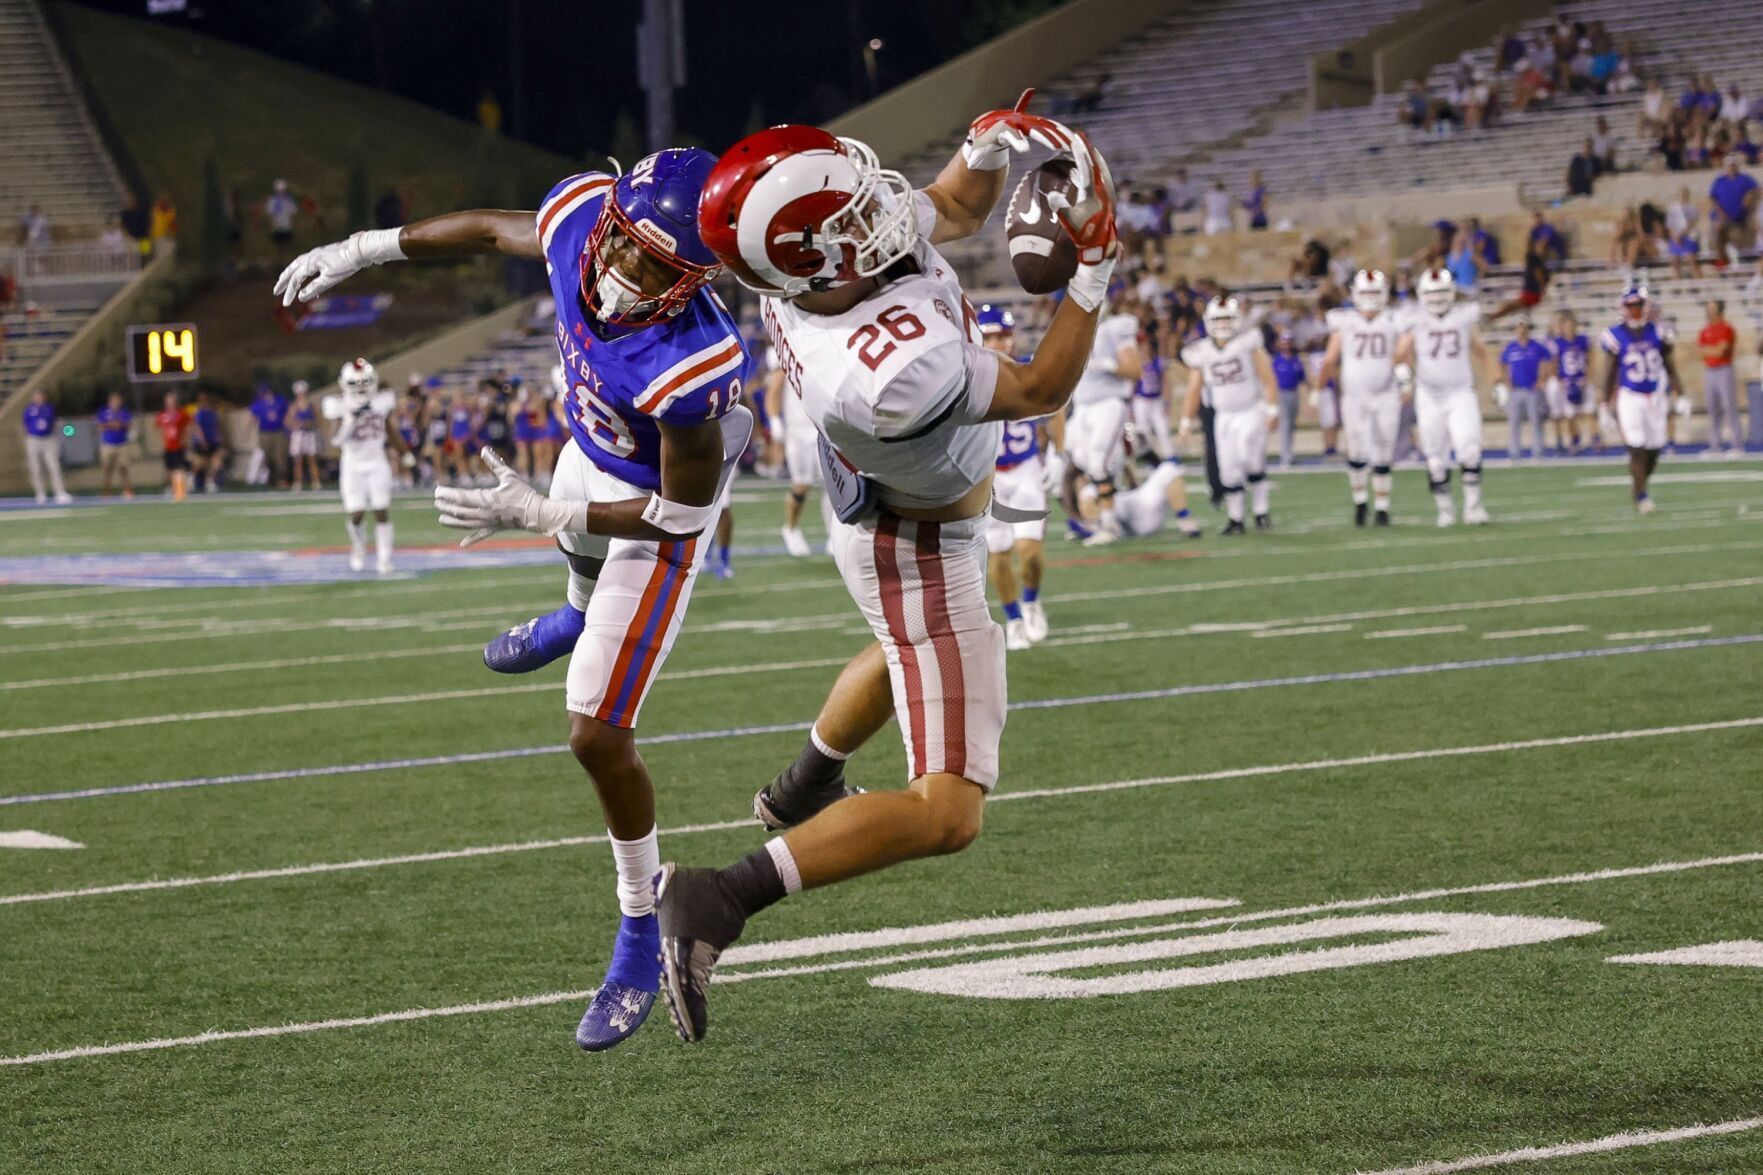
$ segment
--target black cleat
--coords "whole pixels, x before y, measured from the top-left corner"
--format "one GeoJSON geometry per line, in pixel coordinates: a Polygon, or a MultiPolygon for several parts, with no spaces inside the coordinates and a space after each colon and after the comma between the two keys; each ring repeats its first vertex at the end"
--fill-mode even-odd
{"type": "Polygon", "coordinates": [[[842,799],[861,794],[865,790],[845,783],[842,776],[824,789],[813,790],[795,783],[790,777],[790,768],[786,768],[768,785],[755,794],[752,808],[754,816],[769,832],[781,832],[806,822],[821,811],[842,799]]]}
{"type": "Polygon", "coordinates": [[[1246,529],[1242,520],[1230,520],[1220,533],[1223,536],[1242,535],[1246,533],[1246,529]]]}
{"type": "Polygon", "coordinates": [[[1391,518],[1390,513],[1386,510],[1378,510],[1375,514],[1375,525],[1379,527],[1387,527],[1391,526],[1391,518]]]}
{"type": "Polygon", "coordinates": [[[1357,502],[1354,507],[1354,522],[1357,527],[1365,527],[1367,523],[1368,507],[1367,503],[1363,502],[1357,502]]]}
{"type": "Polygon", "coordinates": [[[662,990],[680,1039],[690,1044],[703,1040],[708,1028],[707,994],[715,965],[723,951],[740,937],[746,918],[723,887],[716,870],[707,868],[682,868],[667,862],[657,876],[655,900],[661,935],[662,990]]]}
{"type": "Polygon", "coordinates": [[[1271,531],[1273,527],[1270,514],[1256,514],[1254,520],[1256,529],[1260,531],[1271,531]]]}

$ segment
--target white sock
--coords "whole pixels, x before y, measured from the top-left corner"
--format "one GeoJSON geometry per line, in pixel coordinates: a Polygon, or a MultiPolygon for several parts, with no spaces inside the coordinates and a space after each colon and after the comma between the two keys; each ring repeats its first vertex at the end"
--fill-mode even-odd
{"type": "Polygon", "coordinates": [[[829,758],[839,761],[844,761],[850,759],[850,752],[845,752],[834,749],[831,745],[826,742],[816,728],[811,728],[810,739],[816,749],[829,758]]]}
{"type": "Polygon", "coordinates": [[[784,884],[786,895],[801,892],[803,885],[795,859],[783,837],[779,836],[767,841],[765,846],[774,863],[784,884]]]}
{"type": "Polygon", "coordinates": [[[1385,473],[1373,473],[1371,483],[1374,499],[1374,509],[1386,512],[1390,509],[1393,478],[1391,474],[1385,473]]]}
{"type": "Polygon", "coordinates": [[[622,841],[608,833],[617,871],[617,892],[621,912],[626,916],[639,917],[653,913],[653,877],[661,868],[657,831],[653,828],[646,836],[632,841],[622,841]]]}
{"type": "Polygon", "coordinates": [[[387,521],[376,523],[374,532],[377,558],[382,562],[389,562],[393,552],[393,523],[387,521]]]}
{"type": "Polygon", "coordinates": [[[1465,510],[1472,510],[1480,507],[1482,498],[1482,489],[1479,473],[1471,474],[1466,472],[1462,478],[1462,491],[1465,510]]]}
{"type": "Polygon", "coordinates": [[[1352,501],[1356,504],[1363,504],[1367,499],[1366,487],[1367,483],[1367,473],[1364,467],[1355,468],[1349,465],[1348,476],[1352,497],[1352,501]]]}
{"type": "Polygon", "coordinates": [[[1241,489],[1227,491],[1225,495],[1227,515],[1230,520],[1236,522],[1242,522],[1244,518],[1244,495],[1241,489]]]}
{"type": "Polygon", "coordinates": [[[350,519],[346,519],[346,527],[353,550],[359,554],[365,552],[365,534],[363,524],[350,519]]]}
{"type": "Polygon", "coordinates": [[[1269,510],[1270,494],[1270,483],[1263,477],[1251,483],[1249,489],[1252,498],[1254,514],[1259,515],[1267,514],[1269,510]]]}

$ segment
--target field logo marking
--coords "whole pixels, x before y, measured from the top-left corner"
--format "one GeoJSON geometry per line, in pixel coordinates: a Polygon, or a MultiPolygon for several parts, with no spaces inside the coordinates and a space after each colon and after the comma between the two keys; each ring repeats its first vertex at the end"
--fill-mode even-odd
{"type": "Polygon", "coordinates": [[[1322,918],[1300,923],[1163,938],[1053,952],[1034,952],[873,976],[871,986],[930,994],[988,999],[1079,999],[1177,989],[1534,944],[1601,931],[1601,924],[1567,919],[1484,914],[1423,912],[1322,918]],[[1339,938],[1390,934],[1405,935],[1394,940],[1278,953],[1206,964],[1129,970],[1098,976],[1069,976],[1065,972],[1339,938]]]}
{"type": "Polygon", "coordinates": [[[83,844],[66,838],[33,830],[0,831],[0,848],[69,850],[84,848],[83,844]]]}
{"type": "Polygon", "coordinates": [[[1763,941],[1753,939],[1725,941],[1666,950],[1657,952],[1609,957],[1606,961],[1610,963],[1739,967],[1763,968],[1763,941]]]}

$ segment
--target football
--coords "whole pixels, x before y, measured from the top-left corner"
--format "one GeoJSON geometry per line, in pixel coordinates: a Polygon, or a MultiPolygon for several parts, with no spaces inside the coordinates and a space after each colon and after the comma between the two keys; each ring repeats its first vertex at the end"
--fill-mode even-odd
{"type": "Polygon", "coordinates": [[[1065,286],[1072,279],[1078,262],[1075,245],[1046,202],[1046,193],[1059,190],[1075,201],[1076,187],[1071,178],[1074,162],[1068,157],[1054,157],[1022,177],[1007,208],[1005,229],[1010,259],[1018,283],[1028,294],[1045,294],[1065,286]]]}

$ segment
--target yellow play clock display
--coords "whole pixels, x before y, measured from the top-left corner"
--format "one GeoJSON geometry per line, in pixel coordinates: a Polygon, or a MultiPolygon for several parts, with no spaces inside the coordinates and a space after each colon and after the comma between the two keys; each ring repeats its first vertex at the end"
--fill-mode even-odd
{"type": "Polygon", "coordinates": [[[196,326],[187,324],[132,325],[126,329],[128,363],[128,377],[131,382],[191,381],[200,375],[196,326]]]}

